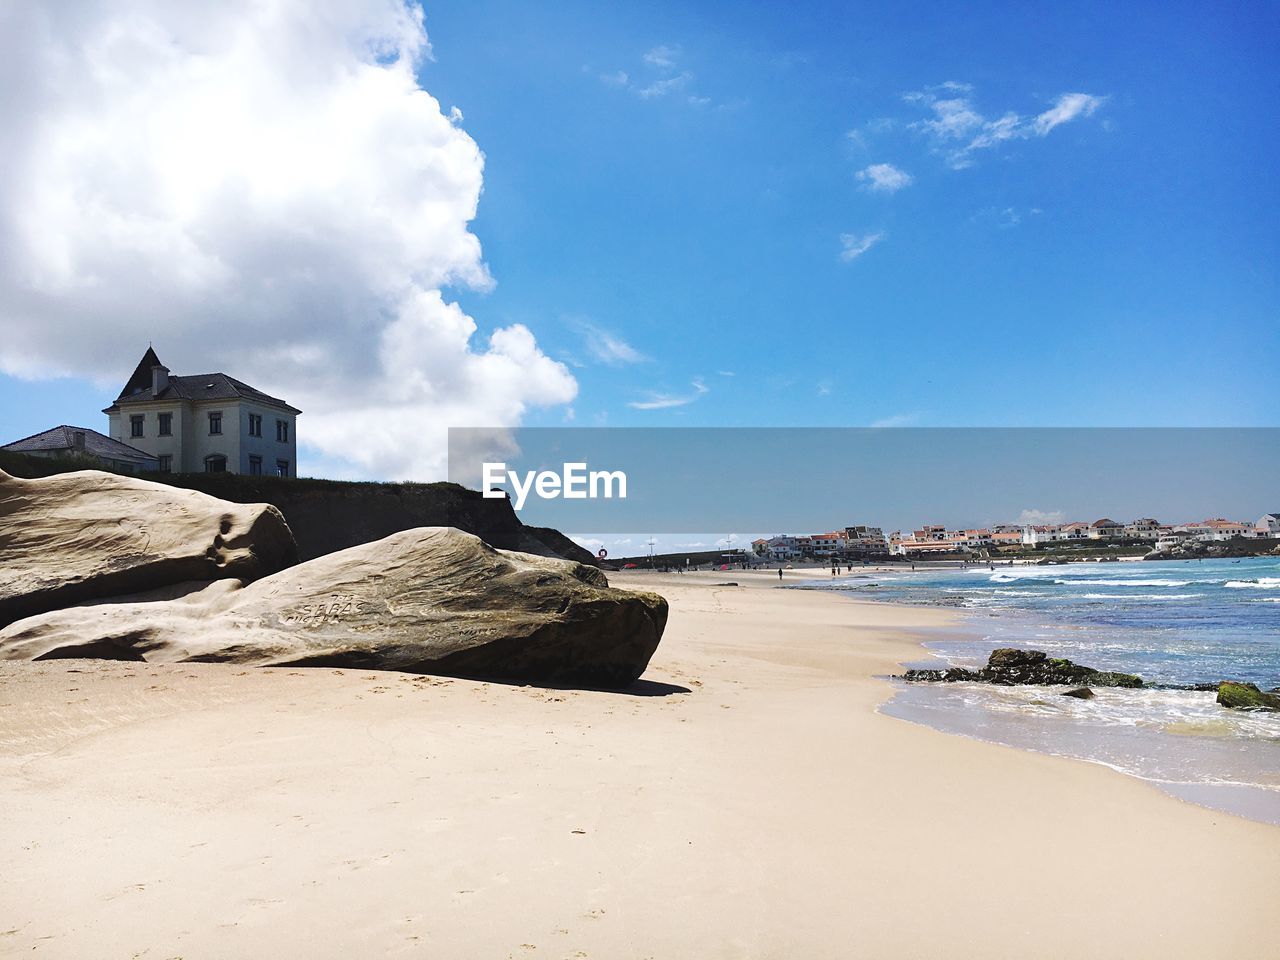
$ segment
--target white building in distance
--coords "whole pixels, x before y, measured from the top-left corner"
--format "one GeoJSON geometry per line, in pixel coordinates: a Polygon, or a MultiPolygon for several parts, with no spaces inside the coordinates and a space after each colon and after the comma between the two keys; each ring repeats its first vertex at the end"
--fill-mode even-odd
{"type": "Polygon", "coordinates": [[[251,475],[296,476],[296,418],[302,411],[223,373],[173,377],[150,346],[114,403],[103,411],[109,416],[111,438],[155,457],[160,472],[227,472],[251,475]]]}

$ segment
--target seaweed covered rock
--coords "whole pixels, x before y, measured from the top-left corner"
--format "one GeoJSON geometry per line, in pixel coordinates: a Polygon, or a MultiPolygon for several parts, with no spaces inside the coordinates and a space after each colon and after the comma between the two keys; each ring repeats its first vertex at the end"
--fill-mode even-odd
{"type": "Polygon", "coordinates": [[[48,613],[10,625],[0,632],[0,660],[88,656],[156,662],[199,661],[284,666],[338,666],[602,687],[624,686],[640,676],[657,646],[667,619],[667,602],[658,595],[612,589],[599,569],[570,561],[497,550],[476,537],[452,528],[417,528],[315,559],[249,584],[219,582],[187,596],[165,602],[102,604],[48,613]]]}
{"type": "Polygon", "coordinates": [[[150,590],[182,582],[229,578],[255,580],[296,562],[296,545],[281,513],[270,505],[230,503],[204,494],[101,471],[85,470],[25,481],[0,471],[0,627],[20,618],[86,601],[150,590]]]}
{"type": "Polygon", "coordinates": [[[1225,707],[1233,709],[1280,711],[1280,694],[1263,692],[1254,684],[1225,681],[1218,685],[1217,703],[1225,707]]]}
{"type": "Polygon", "coordinates": [[[1135,675],[1097,670],[1065,659],[1050,658],[1042,651],[1002,648],[992,652],[985,667],[976,671],[960,668],[951,668],[944,670],[908,670],[902,679],[915,682],[982,682],[1000,685],[1056,685],[1118,687],[1136,688],[1144,685],[1142,679],[1135,675]]]}

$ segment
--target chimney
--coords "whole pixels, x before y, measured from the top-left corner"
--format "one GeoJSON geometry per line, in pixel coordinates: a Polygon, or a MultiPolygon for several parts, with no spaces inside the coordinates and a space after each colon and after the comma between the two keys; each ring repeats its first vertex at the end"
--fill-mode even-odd
{"type": "Polygon", "coordinates": [[[73,433],[73,450],[77,453],[84,453],[86,437],[84,430],[75,430],[73,433]]]}
{"type": "Polygon", "coordinates": [[[169,372],[168,368],[162,365],[156,365],[151,368],[152,380],[152,391],[153,397],[157,397],[168,387],[169,381],[168,376],[169,372]]]}

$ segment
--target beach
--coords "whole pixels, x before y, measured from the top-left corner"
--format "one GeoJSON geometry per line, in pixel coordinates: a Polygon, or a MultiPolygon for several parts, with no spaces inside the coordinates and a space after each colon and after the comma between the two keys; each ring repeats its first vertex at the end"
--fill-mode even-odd
{"type": "MultiPolygon", "coordinates": [[[[157,665],[75,660],[0,665],[0,957],[128,958],[551,957],[1204,958],[1263,952],[1280,938],[1280,828],[1195,806],[1104,767],[967,739],[877,713],[894,689],[883,677],[924,656],[920,643],[955,623],[950,610],[859,601],[833,592],[778,589],[777,571],[664,575],[637,571],[611,575],[614,585],[655,590],[671,601],[670,625],[644,679],[628,693],[540,688],[360,670],[251,668],[216,664],[157,665]]],[[[816,573],[788,571],[792,584],[816,573]]]]}

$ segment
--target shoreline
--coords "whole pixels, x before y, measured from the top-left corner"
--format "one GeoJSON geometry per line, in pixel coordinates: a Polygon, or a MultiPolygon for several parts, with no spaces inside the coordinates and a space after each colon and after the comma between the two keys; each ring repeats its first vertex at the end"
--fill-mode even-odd
{"type": "Polygon", "coordinates": [[[940,732],[879,713],[894,688],[882,678],[919,651],[918,630],[947,629],[953,611],[903,608],[816,591],[774,590],[777,572],[614,576],[617,586],[655,588],[673,604],[670,626],[640,689],[627,693],[526,687],[369,671],[57,661],[0,665],[0,810],[0,866],[9,881],[0,892],[0,955],[221,958],[229,956],[686,957],[845,956],[974,958],[1201,957],[1251,949],[1278,937],[1280,830],[1183,802],[1110,770],[940,732]]]}
{"type": "MultiPolygon", "coordinates": [[[[1280,826],[1280,790],[1262,784],[1212,779],[1174,780],[1124,765],[1084,749],[1071,752],[1069,735],[1077,721],[1069,717],[1037,718],[1038,731],[1032,733],[990,718],[975,718],[974,713],[984,710],[978,702],[935,709],[927,702],[931,695],[937,699],[971,685],[907,685],[886,678],[894,692],[878,709],[886,715],[952,735],[1054,757],[1093,764],[1145,783],[1182,801],[1208,809],[1231,814],[1271,826],[1280,826]]],[[[939,609],[951,612],[951,622],[945,630],[919,634],[920,659],[902,662],[901,667],[944,667],[957,664],[942,647],[958,638],[985,649],[993,635],[1005,634],[1011,647],[1036,648],[1036,638],[1018,635],[1018,627],[1033,633],[1039,619],[1030,610],[977,608],[947,604],[911,603],[898,598],[879,599],[873,594],[860,595],[851,587],[852,600],[913,609],[939,609]]],[[[791,589],[841,594],[839,586],[813,578],[806,582],[786,585],[791,589]]],[[[1193,693],[1191,685],[1149,684],[1143,692],[1193,693]]],[[[1062,692],[1054,688],[1026,687],[1027,691],[1057,703],[1051,698],[1062,692]]],[[[978,667],[985,659],[966,657],[961,665],[978,667]]],[[[1114,735],[1117,731],[1097,731],[1094,743],[1114,735]]],[[[1196,738],[1183,738],[1182,746],[1190,752],[1196,738]]],[[[993,689],[977,684],[976,693],[995,693],[993,689]]],[[[1095,696],[1108,696],[1111,692],[1095,692],[1095,696]]]]}

